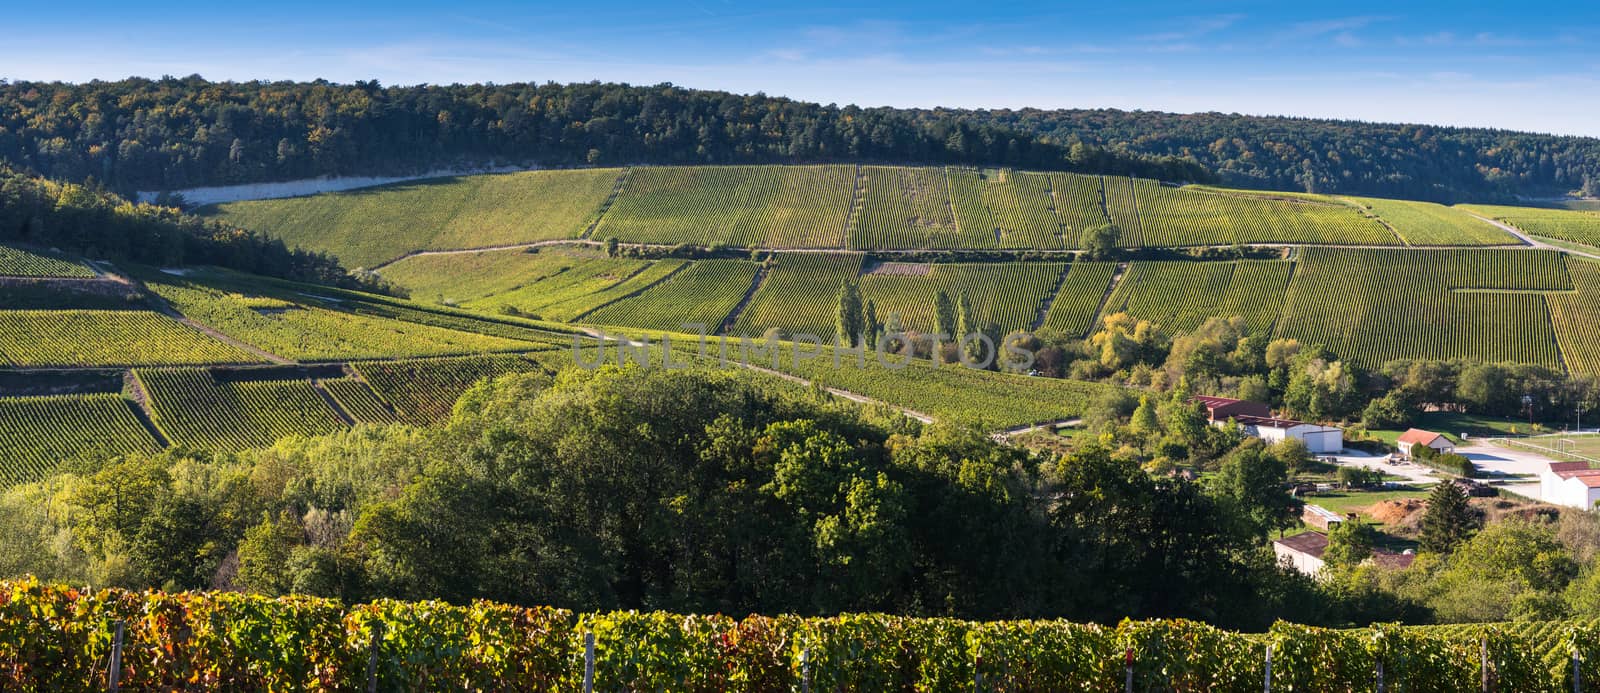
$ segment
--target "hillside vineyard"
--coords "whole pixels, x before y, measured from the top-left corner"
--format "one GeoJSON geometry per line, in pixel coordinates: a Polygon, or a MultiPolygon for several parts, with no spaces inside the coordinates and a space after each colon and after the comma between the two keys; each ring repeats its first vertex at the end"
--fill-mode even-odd
{"type": "Polygon", "coordinates": [[[1147,179],[990,169],[831,165],[812,166],[646,167],[535,172],[455,178],[299,198],[225,203],[207,211],[225,221],[277,236],[295,245],[331,253],[350,265],[373,267],[415,252],[530,244],[544,241],[615,238],[624,243],[780,249],[887,251],[918,250],[1074,250],[1087,229],[1110,223],[1120,228],[1123,248],[1186,247],[1284,243],[1392,246],[1483,246],[1519,244],[1517,238],[1467,211],[1437,205],[1292,193],[1243,191],[1196,186],[1178,187],[1147,179]]]}
{"type": "MultiPolygon", "coordinates": [[[[12,482],[39,478],[73,457],[184,447],[220,451],[269,446],[280,437],[318,435],[362,424],[432,424],[448,419],[458,397],[481,379],[514,372],[555,373],[571,363],[573,341],[598,349],[587,331],[651,335],[683,331],[750,339],[779,333],[834,341],[840,286],[851,285],[880,321],[923,333],[935,330],[937,296],[966,301],[974,329],[1087,338],[1108,317],[1122,312],[1176,338],[1215,317],[1239,317],[1250,334],[1324,346],[1341,360],[1372,370],[1393,359],[1462,359],[1533,364],[1581,375],[1600,375],[1600,260],[1588,243],[1600,240],[1600,214],[1558,209],[1477,206],[1175,185],[1137,178],[992,169],[859,165],[594,168],[446,178],[310,197],[229,203],[201,213],[366,267],[411,296],[401,299],[208,267],[166,268],[87,261],[36,247],[0,245],[0,289],[17,298],[0,313],[0,362],[19,379],[0,385],[0,473],[12,482]],[[1087,231],[1115,226],[1117,257],[1096,259],[1079,255],[1087,231]]],[[[977,422],[994,430],[1077,416],[1108,384],[912,364],[914,369],[836,367],[825,346],[822,359],[777,364],[783,375],[848,391],[927,417],[977,422]]],[[[718,363],[683,344],[681,357],[702,366],[718,363]]]]}

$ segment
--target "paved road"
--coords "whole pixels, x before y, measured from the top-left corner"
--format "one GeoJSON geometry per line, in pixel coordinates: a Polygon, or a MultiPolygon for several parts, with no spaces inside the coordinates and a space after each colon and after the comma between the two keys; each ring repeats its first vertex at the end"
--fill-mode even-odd
{"type": "Polygon", "coordinates": [[[1492,225],[1514,236],[1527,245],[1536,248],[1546,249],[1569,253],[1593,259],[1600,260],[1600,256],[1576,250],[1556,246],[1545,242],[1531,236],[1516,227],[1491,218],[1486,217],[1466,211],[1467,214],[1492,225]]]}

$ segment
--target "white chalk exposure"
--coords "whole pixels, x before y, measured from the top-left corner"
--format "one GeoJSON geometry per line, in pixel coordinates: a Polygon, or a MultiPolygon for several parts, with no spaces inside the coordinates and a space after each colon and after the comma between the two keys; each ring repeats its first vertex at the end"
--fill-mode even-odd
{"type": "MultiPolygon", "coordinates": [[[[189,206],[199,206],[245,200],[270,199],[303,196],[327,192],[343,191],[409,181],[455,176],[526,171],[538,168],[537,166],[492,166],[437,170],[411,176],[323,177],[297,180],[195,188],[171,191],[182,196],[189,206]]],[[[136,199],[141,202],[154,202],[160,191],[139,191],[136,199]]]]}

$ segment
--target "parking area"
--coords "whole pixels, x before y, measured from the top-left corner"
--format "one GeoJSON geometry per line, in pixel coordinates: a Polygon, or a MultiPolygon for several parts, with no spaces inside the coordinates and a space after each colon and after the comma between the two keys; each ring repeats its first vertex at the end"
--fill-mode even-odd
{"type": "MultiPolygon", "coordinates": [[[[1356,450],[1348,450],[1343,453],[1332,456],[1340,466],[1364,467],[1376,469],[1386,474],[1403,478],[1406,482],[1416,485],[1430,485],[1439,482],[1444,476],[1428,467],[1408,462],[1390,462],[1386,456],[1374,455],[1356,450]]],[[[1328,456],[1317,456],[1321,458],[1328,456]]]]}
{"type": "Polygon", "coordinates": [[[1540,496],[1539,474],[1550,465],[1551,459],[1533,452],[1497,446],[1485,442],[1458,448],[1457,452],[1472,461],[1478,468],[1483,479],[1497,486],[1537,500],[1540,496]]]}

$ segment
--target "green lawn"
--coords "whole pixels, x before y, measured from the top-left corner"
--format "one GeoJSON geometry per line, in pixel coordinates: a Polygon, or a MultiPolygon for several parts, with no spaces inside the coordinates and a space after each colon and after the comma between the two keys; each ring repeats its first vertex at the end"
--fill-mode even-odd
{"type": "MultiPolygon", "coordinates": [[[[1543,428],[1531,429],[1526,419],[1517,420],[1454,412],[1425,412],[1417,418],[1414,427],[1441,433],[1456,444],[1462,443],[1462,433],[1474,438],[1545,433],[1559,429],[1561,422],[1546,422],[1539,425],[1543,428]]],[[[1373,436],[1393,446],[1405,429],[1390,430],[1375,430],[1369,431],[1373,436]]]]}
{"type": "Polygon", "coordinates": [[[1376,491],[1353,490],[1322,493],[1305,496],[1303,500],[1309,504],[1315,504],[1334,512],[1343,513],[1363,511],[1368,507],[1379,502],[1407,498],[1426,499],[1430,487],[1420,486],[1412,486],[1399,489],[1376,491]]]}

